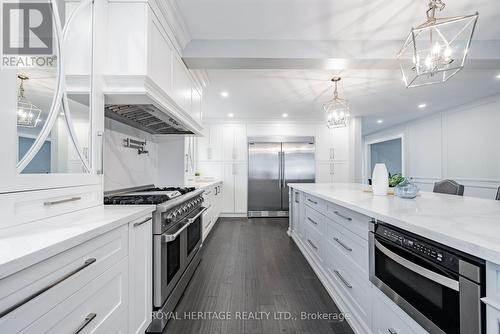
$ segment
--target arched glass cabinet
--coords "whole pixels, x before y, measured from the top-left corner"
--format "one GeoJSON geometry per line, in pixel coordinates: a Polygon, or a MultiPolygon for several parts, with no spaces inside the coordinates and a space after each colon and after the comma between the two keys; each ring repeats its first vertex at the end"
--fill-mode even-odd
{"type": "MultiPolygon", "coordinates": [[[[95,112],[99,107],[95,99],[96,95],[94,75],[94,5],[92,0],[69,1],[65,0],[51,0],[45,3],[50,10],[50,25],[44,36],[31,36],[27,45],[37,44],[39,37],[44,46],[52,44],[51,53],[42,55],[26,55],[31,51],[24,49],[14,56],[24,65],[13,67],[3,67],[0,71],[0,96],[2,101],[0,117],[0,134],[5,152],[0,163],[2,170],[0,193],[88,184],[97,184],[102,181],[99,176],[101,168],[102,143],[97,135],[101,133],[95,112]],[[34,63],[27,64],[26,57],[32,57],[34,63]]],[[[23,35],[24,26],[11,24],[10,36],[23,35]]],[[[42,20],[46,20],[42,11],[42,20]]]]}

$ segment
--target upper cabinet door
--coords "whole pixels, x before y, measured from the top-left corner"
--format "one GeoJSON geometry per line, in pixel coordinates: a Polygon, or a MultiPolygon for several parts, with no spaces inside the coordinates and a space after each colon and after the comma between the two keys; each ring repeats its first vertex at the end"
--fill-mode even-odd
{"type": "Polygon", "coordinates": [[[333,160],[338,161],[345,161],[349,160],[349,128],[337,128],[333,130],[333,160]]]}
{"type": "MultiPolygon", "coordinates": [[[[2,102],[0,117],[0,128],[5,150],[0,165],[2,172],[0,186],[0,192],[16,191],[82,184],[97,183],[99,179],[87,177],[95,173],[93,154],[94,154],[93,135],[95,131],[92,114],[94,98],[93,91],[93,1],[52,2],[52,6],[34,8],[28,11],[42,13],[42,22],[47,30],[39,38],[38,47],[44,46],[44,51],[37,51],[36,56],[30,51],[30,44],[12,56],[19,61],[36,60],[24,67],[0,68],[0,95],[2,102]]],[[[9,25],[14,31],[10,31],[11,36],[22,36],[23,26],[9,25]]]]}
{"type": "Polygon", "coordinates": [[[333,160],[333,130],[328,128],[325,124],[321,124],[317,126],[316,133],[316,139],[315,144],[316,148],[315,157],[316,160],[321,161],[333,160]]]}
{"type": "Polygon", "coordinates": [[[227,124],[223,126],[223,161],[247,161],[248,153],[246,127],[244,124],[227,124]]]}

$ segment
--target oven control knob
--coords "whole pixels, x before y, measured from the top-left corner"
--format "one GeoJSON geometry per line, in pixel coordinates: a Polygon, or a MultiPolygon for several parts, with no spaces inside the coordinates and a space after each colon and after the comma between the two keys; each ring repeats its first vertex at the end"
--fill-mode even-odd
{"type": "Polygon", "coordinates": [[[182,210],[181,209],[177,209],[176,211],[176,215],[178,215],[182,214],[182,210]]]}

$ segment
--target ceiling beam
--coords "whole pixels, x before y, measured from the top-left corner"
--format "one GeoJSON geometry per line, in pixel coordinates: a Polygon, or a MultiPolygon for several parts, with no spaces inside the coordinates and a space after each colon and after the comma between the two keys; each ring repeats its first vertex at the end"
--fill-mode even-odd
{"type": "MultiPolygon", "coordinates": [[[[183,51],[183,59],[189,69],[325,69],[330,70],[353,69],[398,69],[399,66],[395,56],[402,46],[403,41],[303,41],[281,40],[192,40],[183,51]]],[[[466,67],[474,69],[500,69],[500,41],[473,41],[466,67]]]]}

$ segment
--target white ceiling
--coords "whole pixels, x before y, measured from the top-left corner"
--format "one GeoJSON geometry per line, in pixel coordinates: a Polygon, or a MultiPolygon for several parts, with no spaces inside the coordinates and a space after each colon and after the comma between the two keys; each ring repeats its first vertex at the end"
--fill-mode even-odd
{"type": "MultiPolygon", "coordinates": [[[[256,39],[277,40],[281,39],[316,40],[401,40],[409,31],[411,26],[415,26],[425,21],[428,0],[201,0],[177,0],[192,39],[256,39]]],[[[500,24],[498,24],[499,4],[498,0],[445,0],[447,6],[440,16],[450,16],[480,13],[480,23],[477,28],[476,37],[483,40],[496,39],[500,36],[500,24]]]]}
{"type": "MultiPolygon", "coordinates": [[[[314,69],[268,69],[264,70],[240,69],[208,69],[210,84],[204,94],[204,118],[227,118],[227,113],[233,113],[238,119],[281,119],[282,113],[289,113],[289,120],[323,120],[322,106],[332,95],[331,76],[340,73],[343,78],[340,87],[340,94],[350,101],[352,116],[363,116],[363,133],[368,133],[406,121],[500,93],[500,80],[495,78],[500,72],[500,67],[486,70],[466,68],[446,84],[407,89],[402,84],[400,71],[392,69],[375,69],[368,66],[365,70],[351,69],[340,72],[314,69]],[[227,91],[230,97],[224,98],[220,96],[220,91],[227,91]],[[422,110],[416,106],[421,103],[426,103],[428,107],[422,110]],[[378,118],[385,121],[381,124],[377,123],[378,118]]],[[[177,0],[186,25],[193,40],[215,40],[232,39],[244,42],[251,39],[264,40],[306,40],[310,41],[331,40],[403,40],[410,28],[424,21],[428,0],[266,0],[177,0]]],[[[479,12],[480,16],[474,40],[500,40],[500,25],[497,20],[500,10],[500,2],[483,0],[475,1],[461,0],[449,1],[443,15],[449,16],[479,12]]],[[[396,54],[397,50],[390,49],[390,54],[396,54]]]]}
{"type": "Polygon", "coordinates": [[[368,70],[356,71],[352,70],[347,73],[318,70],[208,70],[211,82],[204,94],[204,117],[213,118],[227,118],[228,113],[233,113],[235,118],[252,120],[273,119],[283,119],[282,114],[287,112],[289,120],[320,121],[324,119],[322,104],[329,100],[333,94],[331,78],[334,74],[340,74],[342,78],[339,88],[340,96],[349,100],[352,116],[363,116],[364,134],[386,127],[460,105],[496,94],[500,93],[500,81],[489,71],[464,70],[452,80],[442,85],[405,89],[399,71],[381,70],[368,70]],[[225,99],[219,94],[226,90],[230,95],[225,99]],[[424,110],[417,107],[420,103],[428,104],[424,110]],[[384,119],[382,124],[377,123],[377,119],[384,119]]]}

